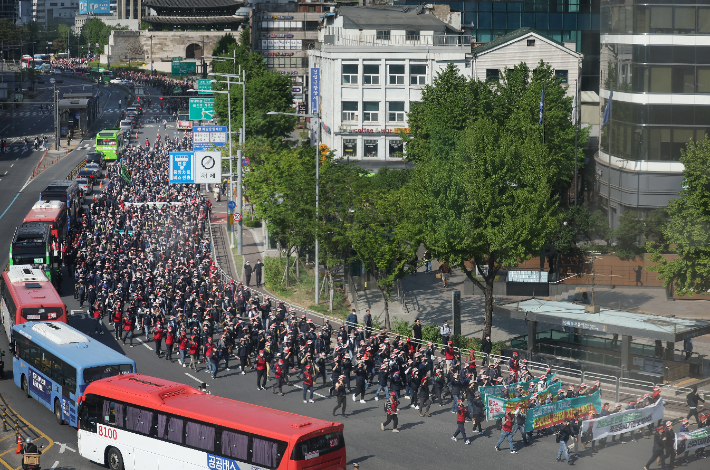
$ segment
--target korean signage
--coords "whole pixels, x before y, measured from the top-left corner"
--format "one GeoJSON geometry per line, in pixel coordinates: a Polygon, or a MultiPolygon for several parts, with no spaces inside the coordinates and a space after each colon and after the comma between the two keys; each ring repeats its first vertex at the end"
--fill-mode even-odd
{"type": "Polygon", "coordinates": [[[81,15],[92,14],[106,14],[110,13],[110,4],[109,0],[81,0],[79,3],[79,12],[81,15]]]}
{"type": "Polygon", "coordinates": [[[29,371],[29,385],[30,391],[36,394],[38,398],[47,403],[51,403],[51,394],[52,382],[48,379],[34,370],[30,368],[29,371]]]}
{"type": "Polygon", "coordinates": [[[710,427],[706,427],[690,432],[680,432],[675,434],[675,438],[674,447],[678,455],[682,454],[683,452],[687,452],[705,447],[710,445],[710,427]]]}
{"type": "Polygon", "coordinates": [[[320,89],[320,68],[310,68],[310,105],[311,113],[318,114],[319,110],[318,101],[319,103],[320,89]]]}
{"type": "Polygon", "coordinates": [[[224,126],[198,126],[193,128],[193,150],[197,151],[208,150],[212,150],[216,148],[226,148],[228,127],[224,126]]]}
{"type": "Polygon", "coordinates": [[[526,418],[525,429],[526,432],[551,427],[563,423],[564,419],[571,419],[577,414],[581,416],[587,415],[590,411],[599,412],[601,409],[600,391],[597,391],[592,394],[561,400],[548,404],[541,405],[528,410],[526,418]]]}
{"type": "Polygon", "coordinates": [[[189,103],[189,116],[190,120],[210,120],[214,118],[214,98],[190,98],[189,103]]]}
{"type": "Polygon", "coordinates": [[[200,151],[196,152],[170,152],[169,183],[177,183],[187,184],[198,183],[217,183],[221,182],[221,152],[217,151],[200,151]]]}
{"type": "Polygon", "coordinates": [[[171,73],[174,75],[183,75],[196,74],[196,62],[174,61],[173,60],[172,65],[171,73]]]}
{"type": "Polygon", "coordinates": [[[211,79],[199,79],[198,82],[198,94],[212,94],[212,84],[213,80],[211,79]]]}
{"type": "MultiPolygon", "coordinates": [[[[510,412],[514,412],[519,407],[526,411],[531,394],[523,397],[511,399],[505,399],[498,397],[486,396],[486,405],[488,412],[487,420],[501,417],[510,412]]],[[[548,387],[542,392],[538,394],[538,400],[543,403],[547,398],[557,394],[561,386],[561,382],[555,382],[548,387]]]]}
{"type": "Polygon", "coordinates": [[[227,458],[210,454],[207,454],[207,468],[210,470],[240,470],[240,468],[237,461],[227,458]]]}
{"type": "Polygon", "coordinates": [[[659,399],[655,404],[644,407],[645,408],[627,410],[594,419],[583,421],[581,433],[589,437],[590,440],[595,440],[643,428],[662,419],[664,415],[664,406],[663,399],[659,399]]]}
{"type": "Polygon", "coordinates": [[[190,184],[194,183],[194,152],[170,152],[169,177],[169,181],[171,184],[178,183],[190,184]]]}
{"type": "Polygon", "coordinates": [[[566,327],[575,328],[585,329],[595,331],[606,331],[606,325],[597,324],[588,322],[569,320],[563,320],[562,325],[566,327]]]}

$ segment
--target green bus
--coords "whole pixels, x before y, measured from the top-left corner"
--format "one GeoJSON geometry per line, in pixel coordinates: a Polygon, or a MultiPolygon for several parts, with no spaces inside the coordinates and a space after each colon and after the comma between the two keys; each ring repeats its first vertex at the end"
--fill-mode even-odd
{"type": "Polygon", "coordinates": [[[113,79],[113,72],[110,70],[98,67],[92,67],[90,74],[92,78],[100,82],[106,83],[113,79]]]}
{"type": "Polygon", "coordinates": [[[123,129],[104,129],[97,134],[96,139],[96,150],[104,153],[106,162],[115,161],[124,153],[126,147],[126,143],[123,129]]]}

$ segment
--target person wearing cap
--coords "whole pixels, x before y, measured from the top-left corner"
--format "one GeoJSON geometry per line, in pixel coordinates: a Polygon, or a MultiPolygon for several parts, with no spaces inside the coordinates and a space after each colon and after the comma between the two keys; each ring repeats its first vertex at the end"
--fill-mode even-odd
{"type": "Polygon", "coordinates": [[[675,434],[673,430],[673,422],[668,420],[665,424],[665,428],[663,432],[665,439],[665,455],[669,460],[669,468],[675,468],[675,463],[676,453],[674,448],[675,434]]]}
{"type": "Polygon", "coordinates": [[[661,464],[661,468],[665,468],[665,456],[664,451],[666,438],[664,435],[665,426],[658,426],[654,435],[654,439],[651,457],[644,467],[644,470],[649,470],[651,465],[656,459],[660,459],[661,464]]]}
{"type": "Polygon", "coordinates": [[[303,394],[303,402],[305,403],[309,402],[310,403],[314,403],[313,396],[313,376],[311,364],[306,364],[304,371],[303,394]],[[310,389],[310,397],[308,401],[306,399],[307,393],[310,389]]]}
{"type": "Polygon", "coordinates": [[[445,367],[444,372],[449,374],[452,369],[453,363],[456,356],[456,352],[453,346],[453,342],[450,340],[446,342],[446,347],[444,348],[445,362],[445,367]]]}
{"type": "MultiPolygon", "coordinates": [[[[284,373],[283,364],[283,359],[279,359],[274,367],[274,376],[275,382],[272,388],[272,391],[275,395],[277,392],[277,388],[281,396],[285,396],[282,390],[283,384],[283,377],[284,373]]],[[[304,393],[305,396],[305,390],[304,393]]]]}
{"type": "Polygon", "coordinates": [[[347,316],[346,320],[347,330],[347,334],[350,335],[357,330],[358,319],[357,317],[356,310],[352,309],[350,314],[347,316]]]}
{"type": "Polygon", "coordinates": [[[385,405],[385,410],[387,418],[385,422],[381,424],[381,430],[385,431],[386,426],[391,422],[393,423],[393,432],[399,433],[398,426],[398,413],[397,409],[399,402],[397,398],[396,394],[393,390],[385,405]]]}
{"type": "Polygon", "coordinates": [[[700,421],[697,409],[699,402],[705,403],[704,399],[699,396],[697,389],[697,385],[693,385],[690,392],[686,395],[686,400],[689,407],[689,411],[686,418],[689,419],[694,416],[699,427],[702,427],[700,421]]]}
{"type": "Polygon", "coordinates": [[[452,331],[448,321],[443,321],[442,325],[440,328],[440,334],[442,341],[443,344],[448,344],[452,333],[452,331]]]}
{"type": "Polygon", "coordinates": [[[482,362],[482,367],[486,367],[486,364],[490,363],[490,355],[492,351],[492,344],[491,340],[490,335],[485,335],[481,342],[480,350],[484,355],[482,362]]]}
{"type": "Polygon", "coordinates": [[[569,440],[573,435],[572,430],[570,426],[570,420],[568,417],[564,417],[563,426],[557,430],[556,434],[560,445],[559,448],[556,460],[560,461],[562,456],[564,456],[568,464],[571,464],[568,448],[567,444],[569,440]]]}
{"type": "MultiPolygon", "coordinates": [[[[681,420],[681,425],[679,431],[681,433],[683,433],[690,432],[690,428],[689,421],[686,417],[681,420]]],[[[688,462],[688,458],[689,452],[686,450],[684,454],[683,460],[684,464],[688,462]]]]}
{"type": "Polygon", "coordinates": [[[341,416],[345,417],[346,409],[346,393],[344,381],[345,377],[342,375],[339,376],[334,388],[334,394],[336,395],[337,401],[336,407],[333,410],[332,414],[335,416],[338,409],[341,408],[341,416]]]}
{"type": "Polygon", "coordinates": [[[526,412],[520,404],[516,408],[514,415],[514,425],[511,434],[513,438],[519,430],[522,437],[523,443],[526,447],[528,444],[527,434],[525,430],[526,412]]]}
{"type": "Polygon", "coordinates": [[[500,446],[503,441],[507,439],[509,444],[510,452],[511,454],[515,454],[518,452],[514,449],[513,442],[513,432],[512,434],[515,419],[513,412],[507,412],[502,420],[501,434],[499,439],[495,447],[495,451],[500,451],[500,446]]]}
{"type": "Polygon", "coordinates": [[[370,338],[372,334],[373,324],[373,322],[371,314],[370,309],[366,309],[366,311],[364,319],[364,337],[366,340],[370,338]]]}
{"type": "Polygon", "coordinates": [[[456,414],[457,424],[457,428],[453,435],[451,439],[454,441],[457,441],[457,437],[460,433],[464,440],[466,445],[469,445],[471,442],[466,436],[464,425],[466,419],[470,417],[469,412],[462,399],[458,399],[458,406],[456,414]]]}
{"type": "Polygon", "coordinates": [[[243,270],[245,282],[245,286],[249,286],[253,269],[248,260],[244,263],[243,270]]]}

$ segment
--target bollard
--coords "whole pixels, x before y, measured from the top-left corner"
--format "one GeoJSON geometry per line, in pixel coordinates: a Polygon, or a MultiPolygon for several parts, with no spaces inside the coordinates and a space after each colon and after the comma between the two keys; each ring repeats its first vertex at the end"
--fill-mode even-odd
{"type": "Polygon", "coordinates": [[[7,419],[7,413],[5,409],[3,407],[3,413],[2,417],[3,425],[3,431],[7,431],[7,422],[6,417],[7,419]]]}

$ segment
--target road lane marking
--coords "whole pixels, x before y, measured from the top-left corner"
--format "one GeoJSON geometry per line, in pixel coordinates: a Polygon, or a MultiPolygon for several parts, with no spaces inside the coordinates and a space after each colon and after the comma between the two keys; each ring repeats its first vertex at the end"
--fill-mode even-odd
{"type": "Polygon", "coordinates": [[[9,209],[14,203],[19,196],[20,194],[20,192],[18,192],[15,197],[10,204],[0,216],[0,219],[2,219],[9,209]]]}
{"type": "Polygon", "coordinates": [[[55,461],[51,468],[51,469],[55,469],[59,464],[59,461],[55,461]]]}
{"type": "Polygon", "coordinates": [[[139,338],[133,338],[135,339],[139,342],[144,346],[150,350],[153,351],[153,348],[147,344],[142,340],[139,338]]]}
{"type": "Polygon", "coordinates": [[[186,373],[184,374],[196,381],[200,383],[200,385],[204,381],[195,377],[189,373],[186,373]]]}
{"type": "MultiPolygon", "coordinates": [[[[313,394],[319,397],[324,398],[330,398],[316,392],[313,392],[313,394]]],[[[302,385],[294,384],[290,384],[298,388],[303,389],[303,387],[302,385]]]]}
{"type": "Polygon", "coordinates": [[[77,452],[76,450],[70,447],[66,444],[58,442],[55,443],[60,446],[59,454],[60,452],[60,454],[65,452],[65,450],[68,450],[75,453],[77,452]]]}

